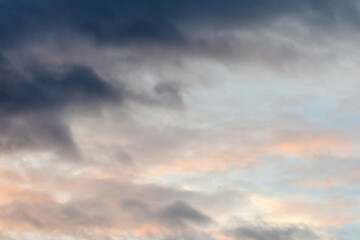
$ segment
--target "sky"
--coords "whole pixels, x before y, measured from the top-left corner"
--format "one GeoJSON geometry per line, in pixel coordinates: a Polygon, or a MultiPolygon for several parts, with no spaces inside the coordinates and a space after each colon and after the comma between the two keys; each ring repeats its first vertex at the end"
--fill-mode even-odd
{"type": "Polygon", "coordinates": [[[360,69],[360,2],[355,0],[58,0],[0,0],[0,240],[358,240],[360,236],[360,69]]]}

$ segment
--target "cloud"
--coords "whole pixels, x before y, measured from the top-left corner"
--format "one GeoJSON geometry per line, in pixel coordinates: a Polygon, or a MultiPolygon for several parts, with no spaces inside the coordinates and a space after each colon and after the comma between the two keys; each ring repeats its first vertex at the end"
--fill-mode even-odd
{"type": "Polygon", "coordinates": [[[67,107],[75,104],[94,105],[106,101],[120,101],[121,97],[120,92],[116,90],[108,83],[102,80],[91,68],[80,65],[71,65],[62,67],[58,70],[49,70],[45,66],[39,65],[25,69],[22,71],[12,66],[9,60],[2,56],[0,60],[0,119],[1,125],[0,129],[1,137],[0,149],[3,151],[13,151],[25,149],[31,150],[38,149],[60,149],[66,152],[73,153],[77,152],[75,143],[71,136],[71,132],[66,124],[62,119],[62,110],[67,107]]]}
{"type": "Polygon", "coordinates": [[[28,114],[20,116],[9,116],[0,119],[1,126],[0,128],[1,138],[0,150],[3,152],[20,152],[24,150],[32,151],[41,150],[50,151],[48,150],[62,151],[65,157],[69,153],[72,155],[77,153],[77,148],[70,131],[67,125],[62,121],[60,117],[55,114],[49,113],[51,114],[28,114]]]}
{"type": "Polygon", "coordinates": [[[107,0],[103,1],[43,0],[0,0],[0,165],[3,187],[0,209],[0,229],[16,238],[27,239],[26,231],[38,232],[41,239],[49,234],[68,234],[75,238],[85,232],[84,239],[123,238],[117,234],[129,233],[128,238],[201,239],[282,240],[330,240],[317,228],[300,223],[321,224],[331,228],[340,228],[355,222],[358,206],[347,202],[321,207],[334,194],[353,196],[352,189],[359,181],[358,171],[350,169],[357,165],[356,131],[347,130],[347,121],[357,122],[358,118],[340,103],[346,97],[350,106],[357,98],[356,69],[358,57],[355,50],[359,20],[359,4],[354,0],[195,0],[107,0]],[[228,236],[212,235],[216,231],[227,227],[227,221],[233,216],[255,218],[258,213],[268,222],[244,222],[226,232],[228,236]],[[336,187],[333,192],[325,190],[319,195],[315,189],[300,189],[277,184],[291,175],[292,183],[304,186],[336,187]],[[338,160],[314,161],[319,154],[336,156],[338,160]],[[64,159],[85,159],[82,163],[58,161],[64,159]],[[295,202],[299,193],[307,200],[295,202]],[[282,64],[289,74],[277,71],[282,64]],[[336,115],[338,122],[328,120],[336,115]]]}
{"type": "Polygon", "coordinates": [[[52,231],[57,229],[61,230],[79,228],[86,226],[91,227],[98,227],[109,226],[110,222],[109,218],[100,214],[94,214],[90,212],[85,212],[80,209],[75,207],[70,204],[58,204],[52,201],[34,202],[23,202],[19,201],[17,202],[13,202],[2,206],[0,210],[0,219],[8,225],[16,228],[16,226],[28,226],[34,229],[42,230],[48,230],[52,231]]]}
{"type": "Polygon", "coordinates": [[[181,229],[185,231],[189,228],[202,226],[212,222],[211,218],[187,203],[189,201],[194,203],[194,199],[203,201],[209,198],[202,193],[193,191],[191,192],[182,191],[170,188],[166,188],[154,185],[143,185],[131,183],[120,183],[113,180],[99,181],[87,181],[80,185],[75,179],[71,182],[76,191],[72,198],[65,202],[56,201],[50,194],[19,189],[10,190],[7,198],[7,202],[0,205],[0,220],[1,226],[7,226],[9,230],[20,229],[31,229],[42,232],[65,232],[81,230],[84,227],[90,227],[96,230],[107,228],[119,233],[130,229],[135,231],[147,226],[153,226],[164,230],[164,232],[173,229],[181,229]],[[25,200],[24,196],[28,196],[25,200]]]}
{"type": "Polygon", "coordinates": [[[193,222],[199,224],[203,224],[211,222],[212,220],[207,216],[182,201],[177,201],[166,207],[161,211],[160,215],[164,222],[168,222],[175,225],[184,225],[184,222],[189,221],[189,222],[193,222]]]}
{"type": "Polygon", "coordinates": [[[118,162],[124,166],[133,166],[134,164],[132,157],[127,153],[123,151],[118,151],[115,157],[116,158],[118,162]]]}
{"type": "Polygon", "coordinates": [[[147,106],[152,106],[161,107],[169,109],[179,110],[183,110],[185,106],[180,86],[176,83],[172,82],[160,82],[155,84],[150,90],[148,89],[140,91],[138,90],[132,91],[128,90],[126,93],[126,97],[131,101],[137,103],[147,106]]]}
{"type": "Polygon", "coordinates": [[[41,33],[51,32],[55,28],[60,31],[65,29],[79,33],[101,44],[105,43],[122,44],[149,44],[153,43],[174,46],[183,46],[188,44],[189,40],[185,34],[191,26],[198,26],[205,29],[224,29],[236,27],[253,26],[258,24],[267,25],[282,16],[299,16],[304,19],[308,18],[320,22],[336,23],[338,19],[358,23],[358,18],[356,12],[357,7],[355,2],[350,0],[344,1],[340,4],[336,1],[310,0],[302,1],[298,0],[284,1],[265,0],[247,1],[225,0],[227,1],[214,0],[208,1],[204,0],[188,1],[170,0],[172,1],[157,0],[150,3],[144,0],[127,1],[120,1],[108,0],[101,3],[94,0],[87,1],[86,3],[67,0],[60,3],[56,1],[30,1],[21,0],[14,2],[1,0],[0,5],[0,23],[0,41],[3,46],[8,46],[24,39],[35,38],[41,33]]]}
{"type": "Polygon", "coordinates": [[[318,233],[317,230],[311,228],[305,225],[281,225],[266,223],[255,223],[253,224],[245,222],[240,226],[233,229],[227,231],[227,234],[235,239],[244,240],[300,240],[304,239],[311,240],[319,240],[334,239],[326,235],[322,233],[318,233]]]}
{"type": "Polygon", "coordinates": [[[70,104],[94,100],[110,99],[115,97],[115,93],[110,85],[104,81],[91,69],[87,67],[79,65],[72,65],[59,72],[51,72],[40,66],[34,69],[30,69],[26,74],[20,74],[15,71],[9,72],[3,72],[0,82],[0,111],[11,113],[24,112],[38,110],[56,110],[70,104]]]}
{"type": "Polygon", "coordinates": [[[162,82],[157,84],[156,84],[154,88],[156,93],[161,96],[163,97],[165,104],[171,107],[178,108],[182,108],[184,105],[182,98],[180,94],[177,86],[168,82],[162,82]]]}
{"type": "Polygon", "coordinates": [[[184,108],[181,90],[178,84],[171,82],[154,83],[151,89],[140,90],[127,88],[128,82],[112,82],[105,80],[97,74],[93,68],[80,64],[73,63],[55,64],[41,64],[36,61],[30,64],[24,61],[13,61],[0,54],[0,108],[2,125],[0,129],[2,133],[0,147],[3,151],[8,150],[12,151],[24,149],[31,150],[31,148],[36,149],[63,151],[78,155],[80,154],[64,116],[72,112],[70,108],[92,110],[107,104],[117,103],[118,109],[124,101],[133,102],[149,107],[157,107],[169,109],[180,110],[184,108]],[[19,62],[15,66],[13,62],[19,62]]]}
{"type": "Polygon", "coordinates": [[[187,227],[188,223],[192,223],[200,225],[207,224],[212,222],[211,218],[209,217],[182,201],[176,201],[168,205],[157,208],[157,209],[147,203],[143,201],[137,200],[124,200],[121,205],[124,210],[125,211],[129,212],[136,221],[145,222],[149,221],[149,223],[153,221],[169,227],[187,227]]]}

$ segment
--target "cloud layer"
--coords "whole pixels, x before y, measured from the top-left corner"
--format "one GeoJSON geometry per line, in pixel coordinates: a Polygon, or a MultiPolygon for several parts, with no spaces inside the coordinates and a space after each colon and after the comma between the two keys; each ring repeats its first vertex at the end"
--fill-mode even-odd
{"type": "Polygon", "coordinates": [[[197,0],[190,1],[170,0],[75,1],[34,0],[0,0],[0,239],[147,239],[262,240],[355,240],[359,231],[358,165],[360,134],[357,127],[359,119],[358,66],[360,62],[359,39],[359,3],[354,0],[197,0]]]}

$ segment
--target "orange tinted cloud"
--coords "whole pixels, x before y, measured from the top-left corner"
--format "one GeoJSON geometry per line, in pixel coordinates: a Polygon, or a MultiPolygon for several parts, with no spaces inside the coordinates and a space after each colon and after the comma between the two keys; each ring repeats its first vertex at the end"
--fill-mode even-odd
{"type": "Polygon", "coordinates": [[[336,178],[328,177],[329,178],[315,179],[287,179],[281,182],[288,184],[305,189],[317,188],[320,189],[330,189],[335,187],[339,185],[341,183],[336,178]]]}
{"type": "Polygon", "coordinates": [[[337,134],[333,133],[323,133],[319,134],[312,133],[308,134],[300,134],[297,136],[285,137],[285,139],[272,144],[267,145],[264,150],[269,153],[275,154],[297,156],[309,156],[329,154],[333,154],[337,156],[343,157],[352,156],[355,143],[337,134]]]}

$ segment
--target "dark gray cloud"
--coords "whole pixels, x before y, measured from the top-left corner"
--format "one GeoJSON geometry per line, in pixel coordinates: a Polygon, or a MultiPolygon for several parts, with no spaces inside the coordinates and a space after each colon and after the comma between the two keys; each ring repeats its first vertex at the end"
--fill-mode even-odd
{"type": "Polygon", "coordinates": [[[176,225],[184,225],[186,221],[193,222],[199,224],[203,224],[212,222],[211,218],[190,206],[186,203],[182,201],[177,201],[161,210],[160,214],[161,220],[162,218],[164,222],[167,222],[176,225]]]}
{"type": "Polygon", "coordinates": [[[0,55],[0,76],[3,77],[7,75],[9,73],[10,69],[9,70],[10,66],[10,63],[8,59],[1,54],[0,55]]]}
{"type": "Polygon", "coordinates": [[[240,226],[231,230],[227,231],[227,234],[237,239],[246,240],[301,240],[305,239],[310,240],[319,240],[324,239],[315,232],[315,231],[307,226],[297,225],[280,225],[265,223],[261,223],[256,223],[252,224],[248,223],[243,224],[240,226]]]}
{"type": "Polygon", "coordinates": [[[0,150],[3,152],[13,152],[25,150],[51,150],[57,153],[63,152],[62,153],[64,157],[69,153],[68,157],[78,155],[77,147],[72,138],[71,133],[67,125],[55,114],[52,113],[48,114],[29,114],[13,116],[12,115],[0,118],[0,150]]]}
{"type": "Polygon", "coordinates": [[[111,86],[100,78],[92,69],[81,65],[73,65],[65,68],[58,72],[52,72],[41,66],[29,70],[24,73],[7,69],[3,66],[4,71],[0,72],[1,77],[0,82],[0,111],[10,113],[38,110],[55,110],[65,106],[71,103],[114,98],[116,95],[111,86]]]}
{"type": "Polygon", "coordinates": [[[200,26],[204,28],[225,28],[237,26],[252,26],[256,24],[268,24],[279,17],[290,15],[313,21],[320,24],[325,23],[336,24],[339,20],[358,24],[358,9],[354,0],[339,1],[333,0],[210,0],[183,1],[175,0],[156,0],[151,2],[144,0],[128,0],[122,1],[108,0],[100,2],[95,0],[83,1],[75,1],[65,0],[60,2],[55,0],[45,1],[36,1],[18,0],[14,1],[0,0],[0,43],[2,47],[7,47],[25,39],[38,38],[45,32],[68,30],[76,32],[88,37],[98,43],[132,44],[145,43],[155,43],[180,46],[188,44],[188,40],[183,30],[187,26],[200,26]]]}
{"type": "MultiPolygon", "coordinates": [[[[46,65],[38,63],[35,58],[32,63],[21,62],[15,65],[6,57],[0,54],[0,122],[2,120],[0,150],[13,151],[23,149],[39,148],[52,150],[57,149],[63,151],[67,148],[69,152],[76,153],[76,144],[72,138],[72,134],[63,118],[64,112],[70,105],[88,109],[95,109],[105,103],[121,103],[125,100],[133,101],[143,105],[163,107],[174,109],[182,109],[184,105],[178,84],[163,82],[155,84],[153,88],[140,92],[135,89],[127,89],[127,84],[104,81],[91,67],[79,64],[50,64],[46,65]]],[[[132,164],[131,157],[123,155],[120,160],[125,164],[132,164]]]]}
{"type": "Polygon", "coordinates": [[[126,200],[122,201],[121,206],[125,211],[129,212],[132,218],[137,221],[142,222],[153,222],[170,227],[186,227],[190,223],[201,225],[211,223],[212,219],[183,201],[175,201],[170,204],[163,206],[157,208],[144,201],[134,199],[132,200],[126,200]]]}
{"type": "Polygon", "coordinates": [[[170,82],[162,82],[157,84],[154,88],[156,93],[161,97],[164,104],[170,107],[175,108],[183,108],[184,106],[183,99],[182,99],[180,91],[177,85],[170,82]]]}
{"type": "Polygon", "coordinates": [[[25,149],[56,149],[67,152],[76,153],[76,145],[72,139],[71,133],[61,116],[61,110],[70,105],[75,104],[84,104],[89,105],[111,100],[121,100],[121,93],[113,88],[110,84],[102,80],[91,68],[80,65],[70,65],[62,67],[57,70],[51,70],[43,66],[39,65],[20,70],[12,65],[8,59],[0,57],[0,120],[1,124],[0,129],[1,136],[0,149],[3,151],[13,151],[25,149]]]}
{"type": "Polygon", "coordinates": [[[162,107],[170,109],[180,110],[184,109],[185,106],[180,85],[175,82],[160,82],[155,84],[152,88],[143,90],[127,90],[124,92],[127,99],[139,104],[151,106],[162,107]]]}
{"type": "Polygon", "coordinates": [[[127,153],[124,151],[121,151],[117,152],[117,153],[115,157],[119,163],[123,165],[124,166],[133,166],[134,164],[132,157],[127,153]]]}

